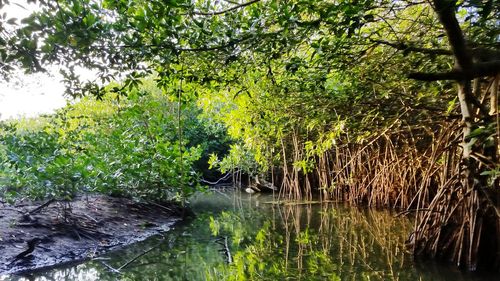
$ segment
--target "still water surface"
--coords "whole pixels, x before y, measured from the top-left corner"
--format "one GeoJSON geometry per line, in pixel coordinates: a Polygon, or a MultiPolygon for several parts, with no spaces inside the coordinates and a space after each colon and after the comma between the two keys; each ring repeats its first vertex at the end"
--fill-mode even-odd
{"type": "Polygon", "coordinates": [[[104,256],[105,260],[93,261],[78,265],[39,273],[29,278],[13,277],[13,280],[243,280],[449,280],[457,281],[476,280],[500,280],[500,276],[491,275],[465,274],[451,267],[422,262],[415,263],[403,244],[411,230],[411,222],[406,218],[396,218],[393,213],[332,203],[324,204],[274,204],[271,195],[249,195],[236,192],[223,193],[215,192],[197,195],[191,202],[196,215],[194,220],[179,226],[161,237],[155,237],[120,251],[104,256]],[[118,274],[109,268],[122,268],[118,274]]]}

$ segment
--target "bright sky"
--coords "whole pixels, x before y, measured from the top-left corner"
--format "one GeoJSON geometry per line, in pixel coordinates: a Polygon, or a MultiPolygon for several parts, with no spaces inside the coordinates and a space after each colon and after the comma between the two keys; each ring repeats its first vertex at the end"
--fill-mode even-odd
{"type": "MultiPolygon", "coordinates": [[[[66,102],[63,96],[64,87],[60,81],[61,77],[58,75],[51,75],[41,73],[32,75],[26,75],[20,72],[9,82],[0,79],[0,120],[22,116],[35,116],[44,113],[48,113],[52,112],[56,109],[65,106],[66,102]]],[[[13,0],[11,4],[6,6],[0,10],[1,13],[6,12],[9,18],[14,17],[21,19],[29,15],[36,7],[33,5],[28,6],[25,0],[13,0]],[[14,4],[15,3],[23,5],[26,9],[24,9],[14,4]]]]}
{"type": "Polygon", "coordinates": [[[56,109],[66,105],[66,101],[63,96],[64,86],[57,77],[52,77],[46,74],[39,74],[29,75],[21,74],[20,81],[15,81],[15,78],[10,84],[5,81],[0,81],[0,120],[15,118],[22,116],[32,117],[44,113],[48,113],[52,112],[56,109]]]}

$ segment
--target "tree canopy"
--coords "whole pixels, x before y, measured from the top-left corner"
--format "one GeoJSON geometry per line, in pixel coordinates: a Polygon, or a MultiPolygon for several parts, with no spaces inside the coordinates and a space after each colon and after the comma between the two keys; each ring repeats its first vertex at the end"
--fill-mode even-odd
{"type": "MultiPolygon", "coordinates": [[[[500,235],[498,137],[498,85],[500,70],[500,6],[493,0],[402,0],[334,0],[330,1],[296,0],[207,1],[165,0],[31,0],[40,8],[23,20],[4,15],[0,18],[0,75],[7,78],[17,66],[29,72],[43,71],[50,65],[56,65],[64,76],[68,95],[75,96],[93,95],[101,99],[107,94],[123,97],[138,87],[146,77],[154,77],[157,87],[180,105],[195,102],[204,109],[204,114],[225,125],[233,141],[232,154],[224,159],[211,155],[211,164],[227,170],[236,168],[252,176],[272,173],[277,166],[283,193],[300,198],[304,194],[310,196],[313,185],[325,196],[336,196],[374,205],[385,205],[416,210],[419,229],[415,230],[415,252],[436,256],[438,245],[456,262],[475,270],[479,249],[500,246],[498,239],[490,239],[488,244],[478,242],[486,231],[500,235]],[[78,68],[91,69],[97,73],[95,81],[79,81],[78,68]],[[429,212],[419,212],[428,207],[429,212]]],[[[500,264],[498,254],[492,263],[500,264]]],[[[2,0],[0,8],[10,3],[2,0]]]]}

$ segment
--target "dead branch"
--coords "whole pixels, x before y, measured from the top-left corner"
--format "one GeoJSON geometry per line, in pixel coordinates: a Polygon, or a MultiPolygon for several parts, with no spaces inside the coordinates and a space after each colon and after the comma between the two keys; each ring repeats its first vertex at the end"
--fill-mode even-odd
{"type": "Polygon", "coordinates": [[[203,183],[205,183],[211,185],[216,185],[222,181],[224,181],[228,179],[231,175],[231,173],[227,173],[222,177],[217,180],[218,181],[212,182],[208,181],[202,178],[200,181],[203,183]]]}
{"type": "Polygon", "coordinates": [[[53,198],[51,199],[39,206],[32,210],[25,213],[24,214],[23,216],[28,216],[34,214],[38,212],[44,208],[48,206],[54,202],[57,201],[53,198]]]}

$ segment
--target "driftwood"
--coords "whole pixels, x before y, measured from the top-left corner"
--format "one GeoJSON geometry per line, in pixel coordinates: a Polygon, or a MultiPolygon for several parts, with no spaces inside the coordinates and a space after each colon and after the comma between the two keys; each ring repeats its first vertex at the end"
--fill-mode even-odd
{"type": "Polygon", "coordinates": [[[32,215],[40,211],[44,208],[48,206],[57,200],[53,199],[50,199],[41,205],[32,210],[25,213],[24,216],[27,216],[32,215]]]}
{"type": "Polygon", "coordinates": [[[255,181],[256,185],[260,188],[265,188],[270,189],[274,191],[276,191],[279,189],[271,183],[267,181],[264,179],[259,179],[259,177],[257,176],[255,176],[255,181]]]}
{"type": "Polygon", "coordinates": [[[267,181],[264,179],[259,178],[259,176],[255,176],[254,178],[254,182],[250,183],[249,187],[245,189],[246,192],[252,194],[256,192],[260,192],[265,189],[269,189],[275,191],[276,191],[279,189],[271,183],[267,181]]]}

